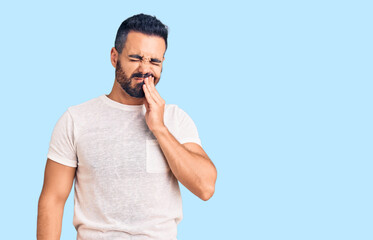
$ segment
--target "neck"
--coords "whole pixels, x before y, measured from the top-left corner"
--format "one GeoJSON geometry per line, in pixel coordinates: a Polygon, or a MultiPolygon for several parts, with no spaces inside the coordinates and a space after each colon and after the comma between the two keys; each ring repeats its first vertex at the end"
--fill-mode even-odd
{"type": "Polygon", "coordinates": [[[145,98],[136,98],[132,97],[125,92],[117,81],[114,81],[114,84],[112,90],[109,95],[106,96],[117,102],[128,105],[140,105],[144,104],[145,98]]]}

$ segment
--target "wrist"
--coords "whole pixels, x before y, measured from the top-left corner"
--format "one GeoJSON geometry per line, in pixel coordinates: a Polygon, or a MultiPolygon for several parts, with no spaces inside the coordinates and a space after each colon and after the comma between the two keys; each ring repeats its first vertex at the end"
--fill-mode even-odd
{"type": "Polygon", "coordinates": [[[168,131],[167,127],[164,124],[163,126],[155,128],[156,129],[151,129],[152,132],[155,137],[158,138],[159,135],[163,135],[167,133],[168,131]]]}

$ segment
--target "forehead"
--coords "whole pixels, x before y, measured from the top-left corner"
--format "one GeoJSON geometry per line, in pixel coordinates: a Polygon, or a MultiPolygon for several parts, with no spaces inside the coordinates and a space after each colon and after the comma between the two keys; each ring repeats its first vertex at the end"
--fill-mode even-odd
{"type": "Polygon", "coordinates": [[[165,42],[163,38],[158,36],[152,36],[137,32],[131,31],[127,34],[127,38],[124,46],[123,51],[126,54],[136,54],[145,56],[162,58],[164,54],[166,49],[165,42]]]}

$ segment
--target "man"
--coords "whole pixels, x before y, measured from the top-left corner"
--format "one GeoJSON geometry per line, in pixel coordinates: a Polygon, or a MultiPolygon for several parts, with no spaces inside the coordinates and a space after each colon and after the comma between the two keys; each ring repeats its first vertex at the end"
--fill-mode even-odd
{"type": "Polygon", "coordinates": [[[38,206],[37,236],[39,240],[60,238],[64,206],[75,178],[74,207],[74,225],[77,230],[77,239],[84,240],[107,239],[157,239],[161,240],[176,239],[177,233],[177,224],[182,220],[182,204],[178,181],[200,198],[206,201],[213,195],[217,176],[216,168],[202,148],[197,129],[192,120],[185,112],[175,105],[166,104],[155,88],[160,79],[167,43],[168,28],[154,17],[142,14],[126,19],[118,29],[115,44],[111,51],[111,62],[115,69],[115,80],[111,93],[68,108],[58,121],[53,131],[48,153],[43,187],[38,206]]]}

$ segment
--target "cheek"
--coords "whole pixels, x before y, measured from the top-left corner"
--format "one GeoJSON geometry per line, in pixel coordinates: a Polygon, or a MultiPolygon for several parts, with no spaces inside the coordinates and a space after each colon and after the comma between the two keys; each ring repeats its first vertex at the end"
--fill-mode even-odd
{"type": "Polygon", "coordinates": [[[127,62],[126,65],[125,63],[123,67],[122,67],[127,76],[129,77],[134,73],[136,72],[137,66],[136,64],[131,62],[127,62]]]}
{"type": "Polygon", "coordinates": [[[160,78],[162,70],[161,68],[156,68],[158,69],[153,69],[153,71],[155,75],[156,78],[160,78]]]}

